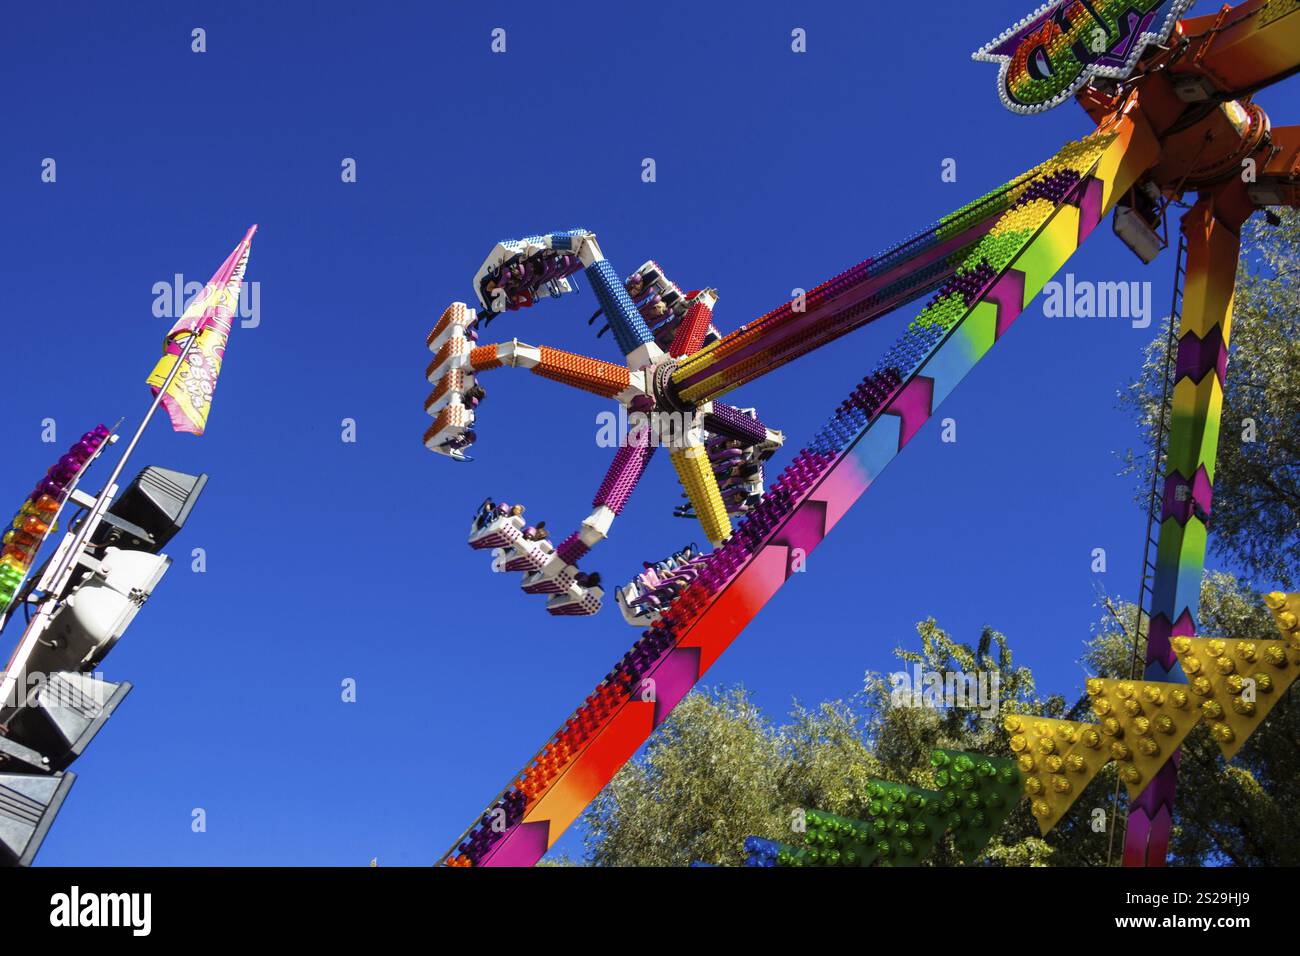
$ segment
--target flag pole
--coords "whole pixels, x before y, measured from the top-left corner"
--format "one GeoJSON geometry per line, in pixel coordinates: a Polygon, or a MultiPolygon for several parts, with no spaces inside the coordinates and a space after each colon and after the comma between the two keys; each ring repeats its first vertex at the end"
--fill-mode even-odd
{"type": "MultiPolygon", "coordinates": [[[[42,574],[37,584],[44,593],[42,597],[34,601],[35,611],[9,663],[19,662],[20,671],[24,671],[35,644],[52,619],[54,606],[62,596],[75,561],[79,558],[88,538],[99,524],[116,489],[116,484],[155,414],[173,385],[202,334],[220,311],[222,306],[205,303],[198,319],[189,332],[147,411],[101,490],[76,530],[66,537],[54,557],[52,570],[42,574]]],[[[253,225],[210,282],[208,288],[214,291],[220,278],[222,292],[228,292],[232,277],[238,275],[240,282],[243,275],[241,267],[247,258],[250,241],[258,226],[253,225]]],[[[12,669],[0,670],[0,717],[10,708],[11,698],[18,676],[12,669]]],[[[176,329],[167,335],[166,346],[170,349],[176,329]]]]}
{"type": "Polygon", "coordinates": [[[10,665],[18,661],[18,671],[7,668],[0,672],[0,713],[20,703],[10,698],[20,678],[25,681],[26,662],[36,641],[52,618],[52,606],[60,597],[69,571],[91,532],[97,525],[117,481],[144,432],[197,340],[202,326],[191,333],[152,403],[87,515],[66,547],[61,547],[53,573],[41,578],[48,583],[45,594],[36,604],[36,611],[15,650],[10,665]]]}
{"type": "Polygon", "coordinates": [[[44,604],[50,597],[56,597],[61,587],[61,580],[81,550],[90,532],[97,523],[96,516],[102,513],[105,500],[112,490],[148,426],[197,341],[202,329],[202,325],[191,332],[153,401],[105,483],[88,516],[78,529],[69,545],[63,553],[51,576],[47,579],[52,587],[40,603],[44,604]]]}
{"type": "MultiPolygon", "coordinates": [[[[181,370],[203,331],[212,320],[211,308],[205,301],[205,307],[197,323],[190,333],[155,396],[153,401],[106,482],[89,513],[76,532],[67,549],[62,552],[51,575],[45,579],[51,584],[46,596],[38,604],[38,613],[47,604],[49,596],[58,594],[64,577],[105,509],[106,500],[142,437],[146,429],[181,370]]],[[[254,223],[227,262],[238,253],[247,258],[250,241],[257,228],[254,223]]],[[[231,278],[228,272],[222,277],[227,284],[231,278]]]]}

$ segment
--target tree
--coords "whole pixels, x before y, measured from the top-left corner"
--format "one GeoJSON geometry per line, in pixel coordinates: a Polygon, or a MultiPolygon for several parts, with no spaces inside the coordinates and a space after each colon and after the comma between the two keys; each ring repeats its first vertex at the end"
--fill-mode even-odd
{"type": "MultiPolygon", "coordinates": [[[[997,713],[992,715],[980,708],[914,706],[893,697],[893,682],[874,672],[867,673],[864,693],[868,735],[887,779],[925,788],[935,787],[928,756],[936,746],[1005,757],[1014,757],[1003,721],[1009,714],[1033,714],[1056,717],[1065,716],[1067,702],[1058,695],[1040,698],[1031,671],[1016,665],[1006,637],[996,630],[985,626],[975,649],[954,640],[931,617],[917,624],[920,650],[895,649],[895,655],[906,665],[919,665],[923,673],[997,674],[997,713]]],[[[1026,804],[1020,804],[984,851],[984,862],[1005,865],[1085,865],[1099,861],[1106,850],[1101,836],[1091,830],[1089,819],[1080,816],[1080,809],[1044,840],[1026,804]]],[[[928,860],[931,865],[960,865],[960,859],[946,838],[928,860]]],[[[1104,782],[1094,781],[1075,807],[1092,807],[1104,790],[1104,782]]]]}
{"type": "MultiPolygon", "coordinates": [[[[1227,765],[1203,722],[1192,731],[1183,746],[1170,857],[1174,864],[1201,865],[1228,862],[1239,865],[1300,865],[1300,753],[1295,746],[1300,737],[1300,707],[1293,692],[1288,692],[1232,761],[1227,765]]],[[[1201,595],[1201,634],[1240,639],[1277,640],[1280,636],[1260,597],[1226,572],[1210,572],[1204,579],[1201,595]]],[[[1125,602],[1100,623],[1083,659],[1090,673],[1126,678],[1133,653],[1131,630],[1136,608],[1125,602]]]]}
{"type": "MultiPolygon", "coordinates": [[[[1300,335],[1296,335],[1300,306],[1300,212],[1288,209],[1277,212],[1277,226],[1260,215],[1250,219],[1243,232],[1243,246],[1231,332],[1231,350],[1221,418],[1222,424],[1217,458],[1210,542],[1216,556],[1235,563],[1255,580],[1292,590],[1300,573],[1300,335]]],[[[1162,393],[1167,341],[1161,334],[1148,346],[1142,371],[1120,394],[1120,402],[1136,419],[1146,447],[1152,444],[1162,393]]],[[[1129,450],[1124,454],[1128,471],[1140,476],[1144,495],[1149,482],[1149,452],[1129,450]]]]}
{"type": "MultiPolygon", "coordinates": [[[[1009,757],[1009,741],[1001,723],[973,708],[926,708],[894,702],[889,677],[869,671],[861,691],[809,708],[796,702],[786,724],[774,724],[758,711],[743,688],[698,692],[685,698],[640,756],[622,768],[588,812],[588,859],[603,865],[685,865],[694,860],[733,865],[743,862],[743,838],[750,834],[797,843],[790,830],[800,808],[814,808],[851,817],[864,815],[865,783],[874,776],[919,786],[934,786],[927,754],[939,746],[1009,757]]],[[[1284,211],[1272,223],[1259,218],[1247,225],[1237,291],[1211,522],[1212,548],[1252,579],[1291,590],[1300,575],[1300,340],[1295,331],[1300,299],[1300,212],[1284,211]]],[[[1202,723],[1184,743],[1170,861],[1175,864],[1300,865],[1300,705],[1290,692],[1228,765],[1202,723]]],[[[1119,859],[1123,797],[1116,803],[1116,768],[1108,763],[1046,839],[1022,801],[991,842],[981,862],[1006,865],[1099,865],[1119,859]]],[[[1006,637],[986,627],[974,648],[954,641],[932,618],[918,623],[919,648],[897,648],[901,663],[935,672],[986,670],[999,675],[998,711],[1091,720],[1087,701],[1040,695],[1029,670],[1015,666],[1006,637]]],[[[1255,589],[1227,572],[1209,572],[1202,583],[1201,634],[1240,639],[1277,640],[1277,632],[1255,589]]],[[[1104,611],[1080,660],[1090,674],[1122,678],[1141,673],[1144,653],[1132,636],[1148,630],[1133,604],[1104,598],[1104,611]]],[[[1160,409],[1166,353],[1164,335],[1150,345],[1141,374],[1120,395],[1150,447],[1160,409]]],[[[1127,451],[1127,470],[1150,482],[1150,454],[1127,451]]],[[[960,861],[945,841],[928,862],[950,866],[960,861]]]]}
{"type": "MultiPolygon", "coordinates": [[[[743,688],[695,692],[678,706],[641,755],[623,767],[586,813],[588,859],[599,865],[687,865],[694,860],[734,866],[744,862],[743,840],[751,834],[792,842],[799,809],[814,808],[847,816],[866,815],[866,783],[874,777],[933,787],[929,753],[936,746],[1011,755],[999,715],[1011,712],[1061,713],[1063,700],[1038,701],[1030,671],[1015,664],[1004,636],[986,628],[976,648],[959,644],[930,619],[919,623],[920,650],[898,650],[903,665],[919,664],[927,672],[996,672],[999,716],[977,709],[916,707],[895,699],[889,676],[869,671],[861,689],[847,698],[824,702],[811,708],[795,703],[787,723],[775,725],[761,714],[743,688]]],[[[1070,835],[1058,846],[1043,840],[1024,806],[988,849],[990,861],[1037,865],[1055,858],[1079,865],[1105,851],[1097,837],[1082,846],[1070,835]]],[[[946,845],[933,856],[933,863],[956,863],[956,854],[946,845]]]]}
{"type": "MultiPolygon", "coordinates": [[[[866,783],[875,777],[927,788],[935,786],[928,757],[936,746],[1012,757],[1003,719],[1013,713],[1092,720],[1086,698],[1070,701],[1059,695],[1039,696],[1031,671],[1016,665],[1005,635],[986,627],[974,648],[954,640],[931,618],[918,623],[919,648],[894,651],[904,668],[939,674],[984,672],[998,675],[997,715],[977,707],[919,707],[895,695],[891,675],[868,671],[861,691],[810,708],[795,702],[787,722],[775,725],[760,712],[743,688],[697,691],[678,706],[641,755],[623,767],[587,812],[587,857],[596,865],[683,866],[695,861],[741,866],[744,838],[750,834],[797,844],[798,810],[812,808],[860,819],[866,814],[866,783]]],[[[1201,724],[1184,743],[1171,860],[1172,864],[1296,865],[1300,860],[1300,708],[1290,696],[1278,705],[1229,766],[1201,724]]],[[[1111,839],[1117,771],[1113,762],[1102,770],[1046,839],[1023,801],[990,842],[981,862],[993,865],[1095,866],[1118,861],[1122,844],[1122,816],[1111,839]]],[[[1239,639],[1276,640],[1279,635],[1260,598],[1227,573],[1207,574],[1202,591],[1202,633],[1239,639]]],[[[1130,677],[1134,605],[1106,600],[1106,609],[1080,659],[1090,675],[1130,677]]],[[[959,857],[945,840],[927,862],[931,865],[959,865],[959,857]]]]}
{"type": "Polygon", "coordinates": [[[743,840],[752,833],[774,832],[780,827],[779,768],[778,742],[772,728],[741,687],[724,692],[695,692],[682,701],[652,738],[643,757],[625,764],[592,804],[586,814],[588,855],[598,865],[684,866],[696,861],[735,865],[743,863],[743,840]]]}

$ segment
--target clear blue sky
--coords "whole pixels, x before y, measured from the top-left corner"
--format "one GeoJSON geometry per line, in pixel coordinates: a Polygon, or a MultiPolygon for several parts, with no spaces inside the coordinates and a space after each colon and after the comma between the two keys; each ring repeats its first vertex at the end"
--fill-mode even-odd
{"type": "MultiPolygon", "coordinates": [[[[138,420],[167,321],[152,316],[153,284],[177,274],[204,282],[253,222],[260,223],[247,275],[261,284],[261,327],[234,331],[207,436],[194,440],[154,423],[137,462],[211,473],[208,492],[171,551],[178,562],[103,670],[137,687],[77,766],[80,778],[40,857],[43,864],[423,864],[434,860],[636,637],[612,608],[593,620],[554,619],[464,543],[470,513],[486,494],[523,503],[558,532],[584,517],[609,455],[594,445],[599,400],[508,370],[487,379],[475,464],[458,466],[422,449],[425,335],[448,301],[470,299],[473,274],[496,239],[579,225],[592,229],[622,275],[653,256],[684,286],[719,288],[718,325],[729,330],[1030,167],[1090,127],[1072,104],[1033,120],[1011,115],[997,102],[994,68],[969,54],[1031,9],[1037,0],[929,4],[791,3],[607,5],[600,14],[535,4],[40,4],[10,10],[4,43],[6,126],[0,160],[6,300],[0,491],[15,506],[58,451],[40,442],[41,419],[52,417],[69,438],[98,421],[138,420]],[[808,53],[790,52],[792,28],[808,30],[808,53]],[[507,54],[489,52],[492,28],[507,30],[507,54]],[[358,183],[340,182],[342,158],[357,159],[358,183]],[[190,52],[192,28],[207,29],[207,53],[190,52]],[[657,160],[658,182],[640,182],[642,158],[657,160]],[[190,571],[192,547],[207,550],[207,573],[190,571]],[[343,679],[358,681],[358,703],[340,702],[343,679]],[[342,418],[357,420],[357,443],[340,441],[342,418]],[[40,182],[43,158],[57,160],[57,183],[40,182]],[[190,832],[195,807],[207,810],[207,833],[190,832]],[[943,159],[957,160],[957,183],[940,181],[943,159]]],[[[791,702],[852,694],[928,614],[969,642],[986,622],[1004,631],[1045,690],[1078,693],[1084,674],[1076,659],[1097,613],[1090,550],[1108,550],[1107,588],[1133,595],[1144,523],[1114,454],[1135,437],[1114,399],[1154,333],[1118,320],[1044,319],[1034,307],[943,408],[958,424],[958,442],[943,445],[932,422],[707,676],[710,684],[744,683],[775,717],[791,702]]],[[[787,433],[789,458],[874,362],[915,309],[891,317],[735,395],[787,433]]],[[[666,459],[658,460],[591,566],[613,582],[700,535],[669,514],[680,493],[666,459]]],[[[613,358],[585,325],[595,299],[588,291],[497,320],[495,334],[613,358]]],[[[1070,265],[1080,280],[1152,280],[1158,316],[1164,315],[1172,262],[1144,268],[1104,227],[1070,265]]]]}

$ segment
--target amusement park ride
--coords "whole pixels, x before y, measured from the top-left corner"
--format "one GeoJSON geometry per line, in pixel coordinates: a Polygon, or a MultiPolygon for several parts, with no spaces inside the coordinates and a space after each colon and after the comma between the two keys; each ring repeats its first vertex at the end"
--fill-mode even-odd
{"type": "MultiPolygon", "coordinates": [[[[625,619],[645,629],[640,638],[439,862],[455,866],[530,865],[537,862],[866,489],[1105,217],[1114,212],[1114,233],[1147,263],[1168,245],[1170,207],[1183,208],[1177,250],[1183,306],[1172,315],[1166,410],[1154,456],[1162,483],[1152,493],[1149,542],[1137,604],[1147,612],[1146,671],[1127,680],[1088,680],[1098,724],[1033,719],[1007,727],[1018,761],[938,752],[939,775],[1004,803],[1006,786],[1026,795],[1045,833],[1109,759],[1130,793],[1123,860],[1127,866],[1163,865],[1168,848],[1180,741],[1203,718],[1229,759],[1292,682],[1300,665],[1299,596],[1269,595],[1283,641],[1229,644],[1195,637],[1242,224],[1264,206],[1300,206],[1300,126],[1274,127],[1253,94],[1300,70],[1300,0],[1253,0],[1183,20],[1193,0],[1056,0],[1029,16],[975,55],[999,65],[999,97],[1014,112],[1034,115],[1074,98],[1097,128],[1041,165],[807,293],[725,334],[713,327],[714,289],[684,290],[651,261],[622,280],[589,231],[575,229],[500,242],[474,278],[478,309],[453,302],[430,333],[428,449],[461,461],[475,440],[483,373],[510,365],[620,403],[636,425],[614,455],[587,517],[557,544],[516,505],[485,501],[471,523],[469,545],[493,551],[493,570],[520,573],[523,591],[544,596],[552,615],[598,613],[606,595],[588,557],[624,509],[658,444],[666,445],[689,506],[712,550],[689,549],[646,567],[615,594],[625,619]],[[784,439],[753,411],[722,403],[728,393],[923,296],[928,302],[899,339],[765,491],[764,468],[784,439]],[[479,339],[497,316],[570,292],[579,271],[591,285],[623,361],[616,363],[514,340],[485,345],[479,339]]],[[[944,806],[944,794],[917,795],[880,784],[881,807],[944,806]]],[[[850,820],[817,823],[854,833],[850,820]]]]}
{"type": "MultiPolygon", "coordinates": [[[[560,617],[599,613],[607,592],[591,560],[662,445],[687,499],[673,513],[697,521],[708,551],[689,543],[614,588],[614,603],[641,636],[438,862],[452,867],[535,864],[650,735],[1109,214],[1117,237],[1147,263],[1168,246],[1171,209],[1181,209],[1164,410],[1158,426],[1135,640],[1145,647],[1145,671],[1086,681],[1097,723],[1019,714],[1005,719],[1010,756],[934,751],[934,791],[875,780],[867,824],[808,810],[806,847],[754,839],[747,847],[754,865],[858,865],[919,863],[946,833],[967,863],[978,860],[985,844],[1023,796],[1046,834],[1108,762],[1129,794],[1123,856],[1125,866],[1163,865],[1169,847],[1180,744],[1202,720],[1229,761],[1300,676],[1300,594],[1267,594],[1281,639],[1259,642],[1196,633],[1242,226],[1259,209],[1300,205],[1300,126],[1274,127],[1253,95],[1300,70],[1300,0],[1251,0],[1185,19],[1194,0],[1053,0],[979,51],[975,58],[997,63],[1000,100],[1013,112],[1032,115],[1075,99],[1097,128],[1030,171],[802,295],[727,333],[714,325],[717,290],[677,285],[654,260],[622,279],[590,231],[573,229],[499,242],[474,278],[475,307],[453,302],[430,332],[427,448],[456,461],[469,461],[487,372],[511,365],[617,403],[630,423],[583,520],[557,540],[519,504],[486,499],[471,518],[468,541],[560,617]],[[724,403],[731,392],[920,298],[926,302],[903,333],[773,481],[765,472],[786,439],[751,407],[724,403]],[[479,341],[497,317],[573,291],[579,271],[591,285],[621,362],[511,341],[479,341]]],[[[21,504],[0,548],[0,629],[23,615],[24,629],[0,678],[0,864],[30,864],[75,778],[68,769],[131,689],[95,672],[168,570],[164,548],[186,520],[207,479],[149,466],[122,490],[117,482],[156,410],[165,406],[176,429],[202,435],[246,267],[254,226],[181,316],[149,381],[156,398],[96,496],[80,490],[87,473],[119,439],[116,429],[99,425],[73,442],[21,504]]]]}

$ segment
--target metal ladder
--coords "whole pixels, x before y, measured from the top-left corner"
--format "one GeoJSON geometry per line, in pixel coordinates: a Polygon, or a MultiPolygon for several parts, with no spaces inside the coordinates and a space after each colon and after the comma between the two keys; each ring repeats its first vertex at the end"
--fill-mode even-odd
{"type": "MultiPolygon", "coordinates": [[[[1163,509],[1164,490],[1161,480],[1165,473],[1168,448],[1168,424],[1171,414],[1172,396],[1177,359],[1178,331],[1181,327],[1187,252],[1185,235],[1179,229],[1179,240],[1175,260],[1175,271],[1171,307],[1169,316],[1161,400],[1154,438],[1149,487],[1147,497],[1147,517],[1143,558],[1133,631],[1133,647],[1128,670],[1129,679],[1137,678],[1145,666],[1147,632],[1144,628],[1144,616],[1149,630],[1151,600],[1153,596],[1160,523],[1159,516],[1163,509]]],[[[1117,779],[1113,801],[1107,858],[1107,866],[1112,862],[1121,783],[1117,779]]]]}

